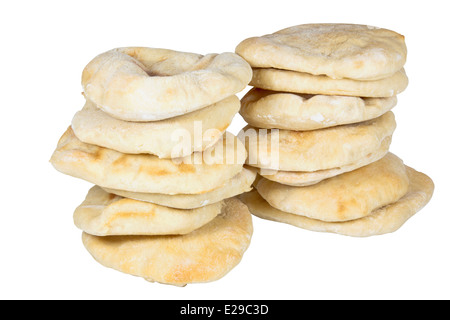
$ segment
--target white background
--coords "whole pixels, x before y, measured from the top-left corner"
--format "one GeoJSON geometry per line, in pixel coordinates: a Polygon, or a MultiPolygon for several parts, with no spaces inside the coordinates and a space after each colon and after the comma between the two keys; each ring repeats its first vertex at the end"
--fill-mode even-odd
{"type": "MultiPolygon", "coordinates": [[[[445,1],[264,1],[126,1],[2,1],[0,7],[1,49],[0,53],[2,168],[0,255],[0,298],[9,299],[415,299],[450,299],[450,231],[448,153],[450,105],[448,18],[445,1]],[[409,51],[406,70],[411,82],[394,109],[398,124],[391,149],[409,165],[433,178],[437,189],[430,203],[395,233],[368,238],[357,238],[312,232],[254,217],[254,233],[250,247],[239,265],[223,278],[213,283],[189,285],[183,288],[151,283],[101,266],[91,258],[81,243],[81,232],[72,223],[72,211],[80,204],[91,184],[59,173],[48,162],[60,136],[70,123],[72,115],[83,106],[80,81],[82,69],[97,54],[120,46],[148,46],[200,53],[233,51],[238,43],[245,38],[274,32],[285,27],[312,22],[342,22],[367,24],[391,29],[405,35],[409,51]]],[[[237,115],[229,131],[237,133],[246,123],[237,115]]]]}

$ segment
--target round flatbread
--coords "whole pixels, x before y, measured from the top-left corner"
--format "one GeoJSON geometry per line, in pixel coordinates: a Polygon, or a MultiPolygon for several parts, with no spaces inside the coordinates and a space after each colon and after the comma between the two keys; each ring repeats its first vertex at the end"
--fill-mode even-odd
{"type": "Polygon", "coordinates": [[[215,143],[223,134],[240,108],[240,102],[238,96],[231,96],[212,105],[187,114],[164,120],[148,122],[134,122],[119,120],[110,116],[98,108],[88,99],[83,109],[76,113],[72,121],[72,128],[75,134],[81,141],[126,153],[134,154],[145,153],[154,154],[161,158],[171,158],[188,156],[194,152],[201,152],[215,143]],[[176,148],[182,143],[182,147],[176,148]]]}
{"type": "Polygon", "coordinates": [[[279,91],[295,93],[313,94],[334,95],[381,98],[379,97],[392,97],[397,95],[404,91],[408,85],[408,78],[404,69],[398,71],[389,77],[378,80],[364,81],[349,79],[335,79],[322,75],[312,75],[305,73],[277,69],[262,68],[258,69],[253,69],[253,77],[250,85],[256,87],[274,91],[279,91]]]}
{"type": "Polygon", "coordinates": [[[368,154],[354,163],[336,168],[308,172],[292,171],[282,171],[262,169],[258,169],[258,173],[267,179],[281,184],[300,187],[301,186],[306,186],[315,184],[323,180],[348,172],[352,171],[379,160],[385,156],[388,153],[391,142],[391,138],[389,137],[382,141],[379,149],[368,154]]]}
{"type": "Polygon", "coordinates": [[[156,156],[147,154],[126,154],[113,150],[81,142],[74,134],[70,126],[60,139],[50,161],[58,171],[90,182],[105,188],[117,189],[135,192],[172,194],[196,194],[208,192],[220,187],[241,171],[246,157],[245,148],[234,135],[228,132],[212,147],[201,153],[196,153],[188,157],[173,159],[161,159],[156,156]]]}
{"type": "Polygon", "coordinates": [[[240,113],[246,122],[252,126],[262,128],[272,129],[273,128],[302,131],[320,129],[339,125],[362,122],[378,117],[390,110],[397,104],[397,97],[379,98],[368,98],[341,96],[325,95],[312,95],[288,93],[270,91],[257,88],[252,88],[241,100],[242,105],[240,113]]]}
{"type": "Polygon", "coordinates": [[[77,227],[87,233],[99,236],[122,235],[162,235],[185,234],[193,231],[208,223],[220,213],[222,204],[221,202],[214,203],[200,208],[185,210],[171,208],[151,203],[121,197],[107,192],[97,186],[93,186],[89,191],[84,202],[74,211],[74,222],[77,227]]]}
{"type": "Polygon", "coordinates": [[[172,195],[153,193],[140,193],[104,188],[108,192],[124,197],[153,203],[169,207],[181,209],[190,209],[202,207],[240,194],[244,192],[249,192],[252,188],[252,184],[256,177],[256,171],[254,170],[243,168],[241,172],[228,181],[222,186],[212,191],[200,194],[180,194],[172,195]]]}
{"type": "Polygon", "coordinates": [[[186,235],[166,236],[121,236],[99,237],[83,233],[83,242],[86,248],[95,259],[104,266],[151,281],[181,286],[189,283],[206,282],[217,280],[225,275],[239,263],[250,242],[253,231],[251,214],[243,203],[236,198],[226,199],[221,213],[208,224],[186,235]]]}
{"type": "Polygon", "coordinates": [[[397,201],[375,210],[368,216],[358,219],[341,222],[327,222],[281,211],[271,206],[255,191],[243,194],[240,197],[247,205],[252,214],[260,218],[289,224],[307,230],[319,232],[327,232],[356,237],[366,237],[394,232],[400,228],[405,222],[424,207],[430,200],[432,196],[434,188],[433,182],[429,177],[422,173],[418,172],[407,166],[407,172],[409,179],[409,185],[407,193],[397,201]]]}
{"type": "Polygon", "coordinates": [[[347,78],[361,80],[375,80],[388,77],[402,68],[406,61],[407,51],[404,36],[390,30],[365,25],[347,24],[305,24],[287,28],[274,33],[258,37],[252,37],[241,42],[236,48],[236,52],[249,62],[252,67],[265,68],[275,68],[303,72],[315,75],[325,75],[331,78],[338,79],[347,78]]]}
{"type": "Polygon", "coordinates": [[[262,178],[255,183],[255,187],[260,195],[272,206],[283,211],[325,221],[344,221],[356,219],[366,216],[376,209],[397,201],[407,193],[409,181],[403,161],[391,153],[382,159],[359,169],[339,175],[310,186],[296,187],[284,185],[262,178]]]}
{"type": "Polygon", "coordinates": [[[332,169],[357,163],[369,155],[378,151],[386,139],[390,140],[396,126],[394,114],[390,111],[380,117],[356,124],[351,124],[310,131],[298,131],[269,129],[262,129],[246,126],[238,136],[244,142],[249,155],[246,163],[251,166],[266,169],[289,171],[304,171],[311,172],[321,170],[332,169]]]}
{"type": "Polygon", "coordinates": [[[116,48],[97,56],[83,69],[82,84],[86,97],[92,101],[105,112],[118,119],[133,121],[151,121],[165,119],[197,110],[222,100],[243,90],[250,81],[252,73],[251,68],[245,60],[233,53],[212,54],[204,55],[176,51],[172,50],[140,47],[116,48]]]}

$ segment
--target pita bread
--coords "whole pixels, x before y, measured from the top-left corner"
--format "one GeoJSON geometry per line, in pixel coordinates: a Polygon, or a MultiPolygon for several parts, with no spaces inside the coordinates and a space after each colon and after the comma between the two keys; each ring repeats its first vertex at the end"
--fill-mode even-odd
{"type": "Polygon", "coordinates": [[[256,171],[243,168],[241,172],[236,175],[222,186],[212,191],[200,194],[180,194],[172,195],[152,193],[140,193],[104,188],[108,192],[124,197],[153,203],[164,206],[181,209],[190,209],[202,207],[240,194],[251,190],[251,187],[256,177],[256,171]]]}
{"type": "Polygon", "coordinates": [[[206,225],[186,235],[164,236],[118,236],[100,237],[83,233],[83,242],[86,248],[95,259],[104,266],[129,274],[145,278],[146,280],[181,286],[190,283],[207,282],[217,280],[225,275],[238,264],[249,245],[253,231],[251,214],[243,203],[236,198],[226,199],[222,209],[222,213],[206,225]]]}
{"type": "Polygon", "coordinates": [[[243,202],[247,204],[252,214],[261,218],[284,223],[290,224],[297,227],[312,231],[333,233],[356,237],[366,237],[394,232],[400,228],[406,221],[419,211],[428,203],[432,196],[434,188],[433,182],[429,177],[422,173],[418,172],[407,166],[407,171],[409,179],[409,186],[408,191],[402,198],[395,202],[375,210],[368,216],[358,219],[341,222],[327,222],[310,218],[303,216],[284,212],[272,207],[255,191],[243,194],[240,196],[243,202]]]}
{"type": "Polygon", "coordinates": [[[262,169],[258,169],[259,174],[267,179],[281,184],[300,187],[301,186],[306,186],[315,184],[323,180],[348,172],[352,171],[379,160],[385,156],[388,153],[391,142],[391,137],[384,139],[377,151],[370,153],[358,161],[354,163],[336,168],[307,172],[282,171],[262,169]]]}
{"type": "Polygon", "coordinates": [[[86,97],[95,103],[102,110],[115,118],[130,121],[152,121],[170,118],[197,110],[220,101],[245,89],[251,78],[252,71],[247,62],[234,53],[229,53],[201,55],[164,49],[136,47],[114,49],[99,55],[92,60],[85,68],[82,75],[82,84],[86,97]]]}
{"type": "Polygon", "coordinates": [[[220,213],[222,203],[218,202],[210,205],[195,209],[185,210],[171,208],[151,203],[121,197],[107,192],[97,186],[93,186],[89,191],[84,202],[74,211],[74,223],[80,229],[90,234],[99,236],[122,235],[156,235],[185,234],[197,229],[208,223],[220,213]]]}
{"type": "Polygon", "coordinates": [[[254,185],[259,194],[272,206],[285,212],[301,215],[324,221],[344,221],[357,219],[368,215],[376,209],[397,201],[407,193],[409,182],[405,167],[401,159],[390,153],[382,159],[356,170],[339,175],[310,186],[296,187],[284,185],[262,178],[254,185]]]}
{"type": "Polygon", "coordinates": [[[241,100],[242,106],[239,112],[242,116],[251,126],[270,129],[274,128],[300,131],[321,129],[328,127],[365,121],[378,117],[390,110],[397,104],[397,97],[381,98],[366,98],[342,96],[322,95],[311,95],[276,92],[256,88],[252,88],[241,100]]]}
{"type": "Polygon", "coordinates": [[[81,142],[69,127],[59,141],[50,161],[58,171],[90,182],[103,187],[137,192],[173,194],[197,194],[211,191],[223,185],[241,171],[246,157],[245,149],[235,136],[228,132],[214,146],[202,153],[197,153],[185,158],[169,159],[161,159],[156,156],[147,154],[125,154],[109,149],[81,142]]]}
{"type": "Polygon", "coordinates": [[[255,128],[250,126],[245,127],[238,137],[245,143],[249,156],[247,160],[248,165],[260,168],[287,171],[314,171],[338,168],[357,163],[370,154],[378,151],[386,139],[390,140],[396,126],[394,114],[390,111],[378,118],[355,124],[350,124],[311,131],[271,130],[255,128]],[[279,141],[278,145],[271,140],[279,141]]]}
{"type": "Polygon", "coordinates": [[[265,68],[273,68],[303,72],[315,75],[325,75],[334,79],[341,79],[345,78],[361,80],[375,80],[388,77],[402,68],[406,61],[407,51],[404,36],[390,30],[363,25],[349,24],[306,24],[287,28],[271,34],[247,39],[241,42],[236,48],[236,52],[249,62],[252,67],[265,68]]]}
{"type": "Polygon", "coordinates": [[[72,121],[72,128],[75,134],[81,141],[126,153],[136,154],[141,153],[150,153],[162,158],[184,157],[196,152],[200,152],[217,142],[231,122],[234,116],[239,111],[240,103],[238,96],[231,96],[215,104],[187,114],[164,120],[148,122],[132,122],[119,120],[110,116],[98,108],[91,102],[87,100],[83,109],[76,113],[72,121]],[[190,138],[181,141],[187,145],[182,148],[176,148],[187,132],[190,138]],[[177,135],[178,131],[184,135],[177,135]]]}
{"type": "Polygon", "coordinates": [[[295,93],[313,94],[334,95],[368,97],[378,98],[383,97],[392,97],[401,93],[408,87],[408,78],[404,69],[402,69],[389,77],[378,80],[367,81],[363,81],[348,79],[335,79],[322,75],[312,75],[305,73],[276,69],[267,69],[261,68],[259,69],[253,69],[253,77],[250,83],[251,86],[274,91],[279,91],[295,93]]]}

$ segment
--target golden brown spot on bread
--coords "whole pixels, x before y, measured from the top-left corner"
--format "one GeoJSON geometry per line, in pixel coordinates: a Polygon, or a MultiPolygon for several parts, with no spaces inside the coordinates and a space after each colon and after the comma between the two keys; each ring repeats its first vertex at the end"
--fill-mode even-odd
{"type": "Polygon", "coordinates": [[[339,202],[337,210],[337,215],[339,218],[340,219],[345,220],[345,211],[347,210],[347,206],[346,206],[341,202],[339,202]]]}
{"type": "Polygon", "coordinates": [[[68,146],[67,148],[61,148],[61,151],[67,152],[67,156],[68,154],[71,158],[76,160],[69,160],[72,161],[82,161],[80,162],[87,161],[101,161],[103,157],[102,153],[103,154],[104,150],[99,149],[91,150],[82,149],[82,150],[68,146]]]}
{"type": "Polygon", "coordinates": [[[180,172],[185,173],[195,173],[196,171],[196,169],[194,165],[190,164],[181,163],[178,167],[180,172]]]}
{"type": "Polygon", "coordinates": [[[127,157],[126,155],[122,155],[118,157],[112,164],[112,165],[117,166],[123,166],[127,165],[128,161],[127,157]]]}
{"type": "Polygon", "coordinates": [[[109,193],[108,195],[108,199],[109,201],[113,200],[116,196],[115,194],[109,193]]]}
{"type": "Polygon", "coordinates": [[[97,149],[89,150],[84,150],[80,152],[86,155],[86,156],[90,158],[94,161],[103,161],[104,157],[103,153],[104,154],[106,150],[102,148],[95,148],[97,149]]]}
{"type": "Polygon", "coordinates": [[[150,166],[141,166],[139,169],[139,173],[145,173],[150,176],[160,176],[167,175],[171,172],[167,170],[162,168],[157,168],[150,166]]]}
{"type": "Polygon", "coordinates": [[[358,69],[363,67],[364,63],[363,61],[359,60],[357,61],[356,61],[353,63],[354,67],[358,69]]]}
{"type": "Polygon", "coordinates": [[[192,281],[192,279],[196,279],[201,272],[197,271],[198,266],[194,266],[189,264],[180,264],[176,266],[166,275],[166,280],[170,282],[181,283],[187,283],[192,281]]]}
{"type": "Polygon", "coordinates": [[[338,216],[340,220],[344,221],[346,220],[353,219],[354,217],[352,212],[354,212],[353,208],[359,208],[358,210],[363,209],[359,207],[359,202],[354,198],[350,198],[352,199],[341,200],[338,205],[337,212],[337,216],[338,216]],[[347,214],[350,213],[350,216],[347,214]]]}
{"type": "MultiPolygon", "coordinates": [[[[152,209],[145,212],[118,212],[113,215],[106,223],[106,227],[110,228],[113,223],[117,220],[124,219],[137,219],[135,218],[144,219],[152,219],[155,215],[155,211],[152,207],[152,209]]],[[[121,223],[120,221],[117,223],[121,223]]]]}
{"type": "Polygon", "coordinates": [[[203,191],[196,193],[194,194],[203,194],[211,192],[221,187],[222,186],[218,187],[217,187],[203,191]]]}

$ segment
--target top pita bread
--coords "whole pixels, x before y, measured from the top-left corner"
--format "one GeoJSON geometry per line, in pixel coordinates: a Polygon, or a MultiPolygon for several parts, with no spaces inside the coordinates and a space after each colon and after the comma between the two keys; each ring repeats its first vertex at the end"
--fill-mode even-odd
{"type": "Polygon", "coordinates": [[[390,30],[363,25],[347,24],[305,24],[284,29],[277,32],[259,37],[252,37],[241,42],[236,48],[236,52],[249,62],[252,67],[263,68],[273,68],[303,72],[315,75],[325,75],[334,79],[377,80],[391,76],[402,68],[406,61],[407,51],[404,36],[390,30]]]}
{"type": "Polygon", "coordinates": [[[118,119],[133,121],[151,121],[164,119],[187,113],[208,106],[243,90],[250,81],[252,74],[251,68],[245,60],[233,53],[212,54],[204,55],[162,49],[138,47],[127,47],[114,49],[99,55],[92,60],[85,68],[82,75],[82,84],[86,97],[92,101],[105,112],[118,119]]]}

